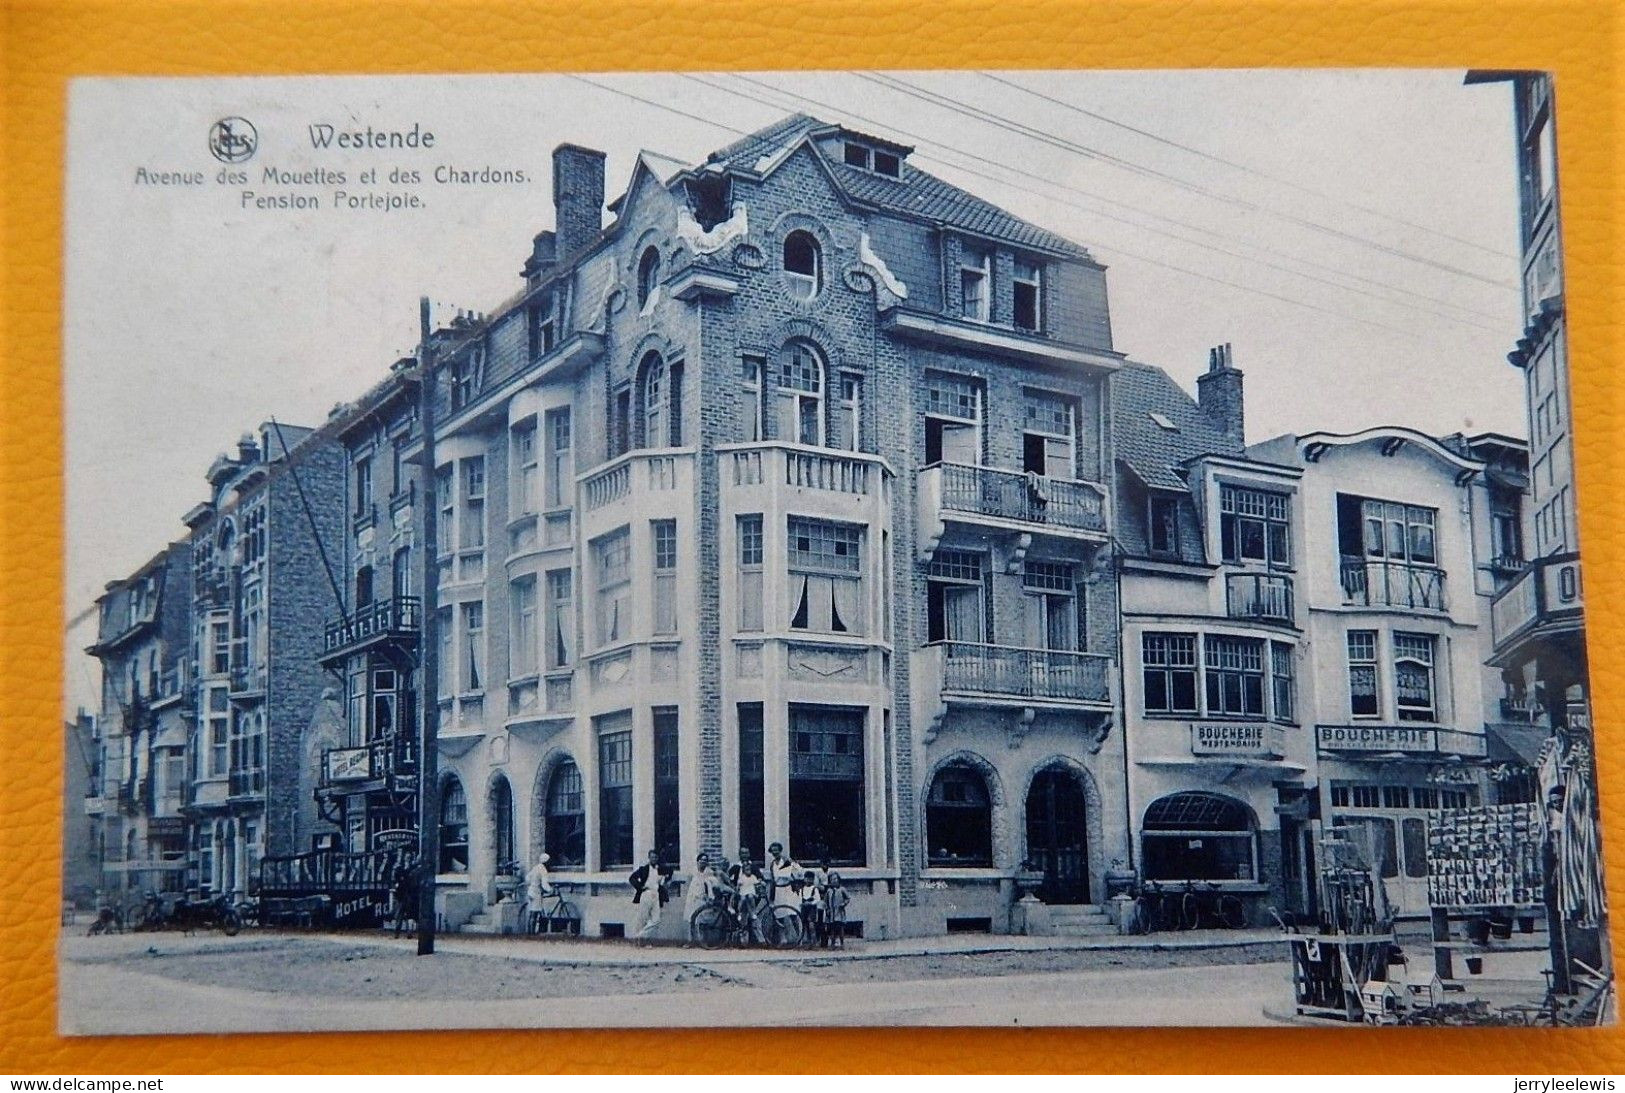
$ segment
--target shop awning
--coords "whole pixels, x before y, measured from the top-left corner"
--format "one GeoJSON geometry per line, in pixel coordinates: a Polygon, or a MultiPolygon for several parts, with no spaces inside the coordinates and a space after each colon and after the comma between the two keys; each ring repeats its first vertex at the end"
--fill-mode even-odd
{"type": "Polygon", "coordinates": [[[1533,767],[1538,764],[1539,754],[1550,734],[1548,730],[1540,726],[1515,723],[1491,723],[1486,725],[1487,735],[1487,758],[1492,762],[1511,762],[1533,767]]]}

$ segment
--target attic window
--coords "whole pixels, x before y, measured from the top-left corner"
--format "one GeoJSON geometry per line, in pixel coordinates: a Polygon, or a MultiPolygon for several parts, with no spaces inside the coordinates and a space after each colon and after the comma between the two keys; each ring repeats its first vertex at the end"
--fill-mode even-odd
{"type": "Polygon", "coordinates": [[[849,141],[844,144],[843,158],[846,165],[875,173],[890,178],[900,178],[901,168],[901,157],[894,152],[872,149],[866,145],[849,141]]]}
{"type": "Polygon", "coordinates": [[[885,151],[876,150],[873,155],[874,171],[881,175],[893,178],[900,178],[901,159],[896,155],[885,151]]]}
{"type": "Polygon", "coordinates": [[[847,141],[844,146],[844,161],[846,165],[861,168],[868,171],[871,167],[871,152],[867,146],[847,141]]]}
{"type": "Polygon", "coordinates": [[[1174,422],[1165,415],[1158,412],[1152,411],[1147,413],[1152,421],[1162,429],[1172,432],[1178,432],[1179,428],[1174,422]]]}

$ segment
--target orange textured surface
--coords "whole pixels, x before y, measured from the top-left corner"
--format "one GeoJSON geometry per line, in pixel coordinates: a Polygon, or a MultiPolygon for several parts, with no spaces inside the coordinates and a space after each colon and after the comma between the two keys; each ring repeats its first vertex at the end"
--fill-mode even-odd
{"type": "MultiPolygon", "coordinates": [[[[661,3],[336,2],[5,2],[0,51],[4,66],[4,347],[0,370],[0,906],[0,1071],[47,1072],[623,1070],[658,1063],[663,1070],[716,1070],[725,1058],[769,1048],[806,1070],[1420,1070],[1510,1072],[1625,1071],[1625,1031],[1404,1030],[1381,1033],[1381,1045],[1337,1031],[955,1030],[683,1033],[631,1032],[343,1034],[311,1042],[288,1036],[60,1040],[55,1034],[54,944],[59,896],[60,708],[62,195],[66,81],[76,75],[160,75],[487,72],[553,70],[782,68],[790,58],[827,68],[1393,66],[1545,68],[1557,71],[1578,461],[1589,600],[1599,606],[1625,596],[1625,446],[1617,442],[1623,402],[1610,365],[1620,347],[1622,272],[1617,253],[1620,5],[1599,0],[1470,0],[1454,2],[1028,1],[993,6],[979,0],[870,0],[864,3],[665,0],[661,3]]],[[[1611,739],[1625,696],[1625,621],[1595,609],[1590,627],[1596,722],[1609,736],[1600,753],[1614,907],[1624,907],[1625,749],[1611,739]]]]}

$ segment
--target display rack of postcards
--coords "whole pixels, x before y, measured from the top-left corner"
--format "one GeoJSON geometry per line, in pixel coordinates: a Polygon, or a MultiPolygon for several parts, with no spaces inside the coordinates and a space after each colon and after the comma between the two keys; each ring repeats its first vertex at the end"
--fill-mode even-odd
{"type": "MultiPolygon", "coordinates": [[[[1490,915],[1530,917],[1543,906],[1543,854],[1546,833],[1542,811],[1536,802],[1440,810],[1429,824],[1427,850],[1435,971],[1447,983],[1454,979],[1453,952],[1463,950],[1480,955],[1469,957],[1469,968],[1488,950],[1487,919],[1490,915]],[[1451,934],[1451,921],[1474,923],[1481,932],[1476,939],[1462,939],[1451,934]]],[[[1493,951],[1541,950],[1545,944],[1497,945],[1493,951]]]]}

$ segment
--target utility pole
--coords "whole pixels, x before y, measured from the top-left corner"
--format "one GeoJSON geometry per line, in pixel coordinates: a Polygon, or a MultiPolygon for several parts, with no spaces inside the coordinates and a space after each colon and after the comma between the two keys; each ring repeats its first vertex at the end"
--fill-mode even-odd
{"type": "Polygon", "coordinates": [[[419,700],[421,728],[419,760],[418,955],[433,954],[435,942],[435,880],[438,858],[438,818],[439,636],[434,630],[438,626],[437,485],[434,421],[434,350],[430,300],[426,296],[420,299],[419,393],[420,462],[424,482],[419,523],[419,546],[422,577],[419,652],[419,700]]]}

